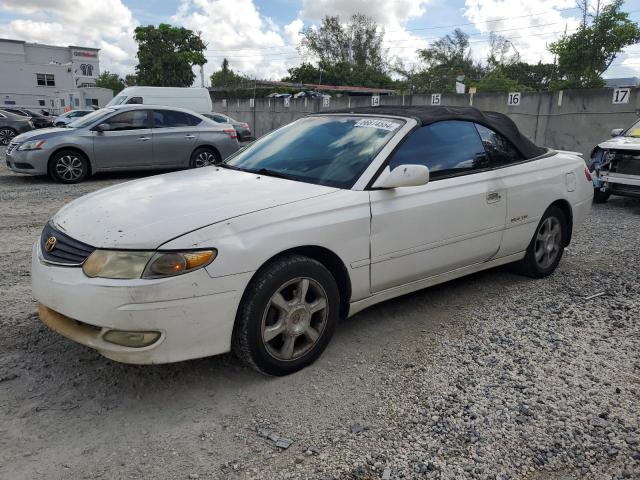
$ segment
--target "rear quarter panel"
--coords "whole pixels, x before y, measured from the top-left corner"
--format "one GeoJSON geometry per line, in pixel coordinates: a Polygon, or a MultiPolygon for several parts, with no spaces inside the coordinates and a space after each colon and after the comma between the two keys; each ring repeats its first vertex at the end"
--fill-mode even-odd
{"type": "Polygon", "coordinates": [[[550,155],[501,169],[502,177],[507,193],[507,213],[505,221],[506,226],[499,256],[504,256],[524,251],[530,242],[541,218],[549,206],[557,200],[565,200],[571,205],[574,228],[581,223],[590,208],[593,195],[592,183],[587,180],[584,171],[586,166],[583,158],[571,152],[551,152],[550,155]]]}

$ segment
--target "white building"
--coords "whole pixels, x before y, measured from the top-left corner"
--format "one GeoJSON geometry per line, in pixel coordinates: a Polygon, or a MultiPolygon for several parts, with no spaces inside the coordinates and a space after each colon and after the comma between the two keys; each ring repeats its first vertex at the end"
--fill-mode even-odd
{"type": "Polygon", "coordinates": [[[96,80],[99,75],[99,49],[72,46],[62,47],[38,44],[14,40],[0,39],[0,109],[4,105],[12,105],[45,109],[57,114],[69,109],[84,109],[93,106],[103,107],[113,96],[113,92],[109,89],[95,87],[96,80]]]}

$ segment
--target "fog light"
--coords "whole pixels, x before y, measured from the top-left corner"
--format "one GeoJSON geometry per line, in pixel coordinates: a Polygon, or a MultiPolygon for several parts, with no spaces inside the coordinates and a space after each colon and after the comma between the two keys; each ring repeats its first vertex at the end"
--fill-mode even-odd
{"type": "Polygon", "coordinates": [[[107,342],[122,346],[128,347],[139,348],[148,346],[156,342],[161,336],[160,332],[136,332],[126,331],[110,330],[102,337],[107,342]]]}

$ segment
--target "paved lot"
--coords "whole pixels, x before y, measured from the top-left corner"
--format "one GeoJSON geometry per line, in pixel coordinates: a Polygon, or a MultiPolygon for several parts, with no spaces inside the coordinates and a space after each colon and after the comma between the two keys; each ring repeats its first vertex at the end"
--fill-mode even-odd
{"type": "Polygon", "coordinates": [[[45,179],[13,175],[4,168],[4,151],[0,152],[0,479],[145,478],[292,478],[327,479],[422,478],[579,479],[640,478],[640,247],[640,201],[615,197],[605,206],[595,206],[587,225],[578,231],[556,275],[536,282],[516,275],[505,268],[479,274],[378,305],[343,323],[322,359],[308,369],[286,378],[265,378],[240,365],[231,355],[164,366],[124,366],[110,361],[49,331],[38,322],[29,286],[30,246],[49,217],[63,204],[83,194],[136,177],[131,175],[102,176],[80,185],[64,186],[45,179]],[[290,437],[295,443],[282,452],[263,436],[269,433],[290,437]],[[601,292],[605,295],[588,300],[584,297],[601,292]]]}

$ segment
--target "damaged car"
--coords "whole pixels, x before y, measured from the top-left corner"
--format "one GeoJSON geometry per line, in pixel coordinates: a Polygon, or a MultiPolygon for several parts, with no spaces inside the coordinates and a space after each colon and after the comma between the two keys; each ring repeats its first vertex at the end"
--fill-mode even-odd
{"type": "Polygon", "coordinates": [[[365,108],[309,115],[271,132],[219,164],[194,171],[183,171],[132,181],[97,191],[69,203],[52,217],[33,246],[31,276],[41,320],[53,330],[116,361],[140,364],[168,363],[234,351],[239,358],[262,373],[287,375],[312,363],[326,349],[340,318],[350,316],[374,304],[489,268],[514,263],[527,277],[540,278],[553,274],[575,229],[590,212],[593,194],[592,181],[583,159],[577,154],[538,147],[522,135],[507,116],[466,107],[427,107],[365,108]]]}
{"type": "Polygon", "coordinates": [[[612,138],[600,144],[592,150],[590,169],[593,178],[595,203],[605,203],[612,194],[616,195],[640,198],[640,120],[629,128],[625,129],[618,128],[611,131],[612,138]]]}

